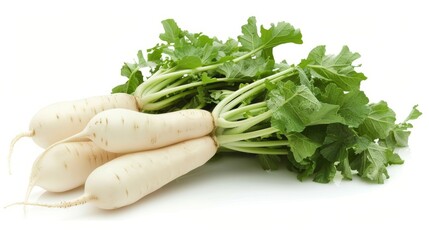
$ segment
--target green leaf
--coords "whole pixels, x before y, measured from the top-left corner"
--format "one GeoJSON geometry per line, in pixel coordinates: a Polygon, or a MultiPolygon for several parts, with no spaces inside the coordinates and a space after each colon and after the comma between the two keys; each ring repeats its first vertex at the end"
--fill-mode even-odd
{"type": "Polygon", "coordinates": [[[306,168],[300,172],[299,173],[297,176],[297,179],[300,181],[302,181],[309,177],[313,175],[316,168],[316,163],[315,161],[311,161],[310,164],[306,165],[306,168]]]}
{"type": "Polygon", "coordinates": [[[348,75],[342,74],[338,72],[333,69],[327,68],[323,66],[313,65],[308,65],[308,67],[312,70],[314,75],[319,78],[329,81],[333,82],[343,89],[347,91],[358,89],[360,88],[360,83],[361,81],[366,79],[366,77],[361,73],[349,73],[348,75]]]}
{"type": "Polygon", "coordinates": [[[252,17],[248,18],[247,24],[242,26],[242,33],[243,35],[238,36],[238,41],[241,43],[243,50],[250,51],[257,49],[261,44],[261,40],[259,36],[256,24],[256,19],[255,17],[252,17]]]}
{"type": "Polygon", "coordinates": [[[361,135],[366,135],[373,139],[384,139],[389,135],[390,131],[394,129],[395,125],[395,115],[394,111],[389,108],[386,102],[382,101],[381,102],[374,104],[369,105],[370,111],[368,116],[359,127],[358,130],[361,135]]]}
{"type": "Polygon", "coordinates": [[[128,79],[126,83],[117,86],[112,89],[112,93],[126,93],[130,94],[134,92],[137,87],[143,82],[143,77],[142,73],[139,69],[150,66],[149,65],[149,64],[145,59],[141,50],[139,50],[137,54],[137,61],[134,63],[124,63],[124,64],[121,69],[121,76],[127,77],[128,79]]]}
{"type": "Polygon", "coordinates": [[[310,89],[314,88],[313,87],[313,85],[310,81],[307,75],[302,68],[298,67],[297,69],[298,73],[299,81],[300,79],[300,84],[305,86],[310,89]]]}
{"type": "Polygon", "coordinates": [[[307,137],[311,139],[311,140],[320,144],[321,145],[322,145],[326,137],[327,133],[327,127],[330,125],[315,125],[311,126],[307,126],[302,133],[303,134],[307,137]]]}
{"type": "Polygon", "coordinates": [[[277,23],[277,25],[271,24],[270,29],[265,29],[262,25],[260,28],[260,37],[259,35],[256,23],[256,18],[251,16],[248,20],[247,24],[242,26],[242,35],[239,36],[238,39],[242,46],[242,49],[246,51],[263,50],[262,53],[264,59],[274,59],[273,54],[273,48],[279,45],[286,43],[293,43],[302,44],[302,37],[301,33],[299,29],[295,29],[292,25],[288,23],[282,22],[277,23]]]}
{"type": "Polygon", "coordinates": [[[311,115],[320,109],[322,105],[307,87],[303,86],[304,85],[297,86],[291,81],[285,83],[281,82],[277,83],[277,88],[269,92],[269,98],[267,102],[268,107],[273,111],[273,115],[271,121],[272,126],[284,133],[291,132],[301,132],[313,120],[311,115]]]}
{"type": "Polygon", "coordinates": [[[117,93],[125,93],[127,92],[127,88],[126,90],[127,87],[126,84],[120,84],[122,85],[118,85],[113,88],[112,88],[111,92],[112,94],[117,93]]]}
{"type": "Polygon", "coordinates": [[[404,162],[403,158],[402,160],[401,158],[398,154],[393,152],[393,150],[389,149],[387,149],[386,152],[388,164],[403,164],[404,162]]]}
{"type": "Polygon", "coordinates": [[[327,134],[323,144],[323,146],[320,152],[326,159],[332,162],[339,162],[346,158],[348,154],[347,150],[355,144],[356,140],[356,136],[354,132],[346,126],[341,124],[330,124],[327,128],[327,134]]]}
{"type": "Polygon", "coordinates": [[[126,93],[130,94],[134,92],[137,87],[143,82],[143,76],[141,72],[142,71],[136,71],[129,79],[125,85],[126,85],[125,90],[126,88],[126,93]]]}
{"type": "Polygon", "coordinates": [[[137,54],[138,60],[137,62],[140,68],[141,67],[147,66],[147,63],[145,59],[141,50],[139,50],[137,54]]]}
{"type": "Polygon", "coordinates": [[[344,178],[352,180],[352,174],[348,158],[348,152],[351,147],[356,143],[356,136],[354,132],[346,126],[341,124],[330,124],[327,128],[327,134],[322,147],[320,151],[321,155],[330,162],[334,163],[338,162],[339,164],[337,168],[342,174],[344,178]]]}
{"type": "Polygon", "coordinates": [[[321,65],[331,68],[336,68],[341,71],[344,72],[351,70],[353,70],[348,67],[352,67],[352,63],[359,58],[360,58],[360,54],[351,52],[347,46],[343,46],[339,54],[337,55],[330,55],[326,56],[326,54],[322,59],[321,65]]]}
{"type": "Polygon", "coordinates": [[[236,63],[232,62],[226,62],[219,67],[217,71],[222,74],[227,78],[232,78],[230,79],[237,78],[235,79],[244,78],[258,78],[262,75],[267,73],[271,73],[273,68],[273,61],[267,61],[261,58],[254,59],[246,59],[236,63]]]}
{"type": "Polygon", "coordinates": [[[208,65],[212,63],[213,61],[216,62],[216,57],[218,54],[218,50],[211,45],[206,45],[202,48],[202,52],[200,55],[201,60],[203,65],[208,65]]]}
{"type": "Polygon", "coordinates": [[[313,179],[313,181],[320,183],[328,183],[332,181],[335,176],[337,171],[335,166],[334,163],[328,161],[322,158],[320,158],[317,162],[316,170],[315,171],[315,175],[313,179]]]}
{"type": "Polygon", "coordinates": [[[385,179],[389,178],[389,176],[386,167],[390,162],[394,162],[398,161],[398,155],[393,154],[389,149],[382,147],[377,144],[372,142],[368,145],[367,149],[359,154],[353,156],[350,164],[353,169],[357,170],[359,175],[363,178],[377,183],[384,183],[385,179]]]}
{"type": "Polygon", "coordinates": [[[422,114],[422,112],[421,112],[417,109],[418,105],[417,105],[413,106],[413,107],[411,111],[404,121],[404,123],[408,122],[410,120],[415,120],[421,116],[422,114]]]}
{"type": "Polygon", "coordinates": [[[337,167],[336,167],[338,171],[340,171],[344,179],[351,180],[352,180],[353,174],[352,175],[352,170],[350,165],[348,156],[345,156],[347,157],[341,159],[339,165],[338,163],[337,167]]]}
{"type": "Polygon", "coordinates": [[[291,132],[301,132],[307,126],[336,123],[344,123],[344,119],[338,112],[340,108],[339,106],[320,102],[305,85],[296,86],[293,82],[289,81],[285,83],[280,82],[276,85],[277,87],[270,91],[267,103],[268,107],[273,111],[273,115],[271,119],[272,126],[284,133],[291,132]]]}
{"type": "Polygon", "coordinates": [[[283,22],[279,22],[277,25],[271,24],[271,26],[268,30],[261,26],[261,46],[263,50],[262,54],[265,59],[274,59],[273,54],[273,48],[279,45],[287,43],[291,43],[302,44],[302,37],[301,33],[299,29],[295,29],[291,24],[283,22]]]}
{"type": "Polygon", "coordinates": [[[125,93],[132,94],[135,90],[143,81],[143,77],[140,71],[139,71],[134,75],[124,84],[122,84],[117,86],[112,89],[112,93],[125,93]]]}
{"type": "Polygon", "coordinates": [[[137,87],[143,82],[143,76],[140,70],[139,69],[140,65],[136,64],[125,63],[122,68],[121,71],[121,75],[127,77],[128,79],[125,84],[119,85],[117,86],[112,89],[112,93],[126,93],[130,94],[134,92],[137,87]]]}
{"type": "Polygon", "coordinates": [[[389,136],[392,136],[395,142],[395,147],[407,147],[408,145],[408,140],[411,133],[410,131],[406,131],[401,129],[394,129],[389,136]]]}
{"type": "Polygon", "coordinates": [[[338,105],[329,104],[325,103],[320,103],[320,108],[316,111],[313,112],[313,114],[309,115],[309,121],[306,126],[313,125],[317,125],[335,123],[343,123],[345,122],[343,118],[343,117],[340,116],[338,112],[340,108],[338,105]]]}
{"type": "Polygon", "coordinates": [[[182,31],[178,26],[176,22],[172,19],[165,19],[167,20],[163,20],[162,23],[164,29],[164,33],[160,34],[159,37],[160,39],[169,43],[175,43],[180,37],[182,33],[182,31]]]}
{"type": "Polygon", "coordinates": [[[340,105],[339,113],[345,120],[346,124],[352,127],[358,127],[364,120],[368,115],[370,111],[368,104],[369,101],[365,94],[361,91],[350,91],[344,95],[344,97],[339,105],[340,105]]]}
{"type": "Polygon", "coordinates": [[[322,101],[327,103],[339,105],[338,114],[344,118],[346,124],[352,127],[358,127],[364,120],[368,116],[370,109],[368,105],[369,101],[365,94],[361,91],[354,90],[346,93],[340,88],[334,84],[330,84],[325,88],[325,92],[321,96],[322,101]]]}
{"type": "Polygon", "coordinates": [[[295,132],[291,132],[291,133],[286,134],[287,140],[288,138],[290,148],[296,161],[296,162],[300,163],[301,162],[306,158],[310,157],[311,156],[315,153],[317,148],[321,146],[321,144],[315,141],[300,133],[295,132]]]}
{"type": "Polygon", "coordinates": [[[211,90],[210,93],[210,101],[214,103],[218,103],[225,98],[234,92],[235,91],[227,90],[211,90]]]}
{"type": "Polygon", "coordinates": [[[180,69],[192,69],[204,65],[209,65],[217,62],[218,55],[219,51],[218,47],[214,47],[213,44],[215,40],[205,35],[199,34],[193,34],[183,31],[184,35],[177,38],[173,46],[165,47],[162,49],[162,53],[169,56],[175,63],[180,69]]]}
{"type": "Polygon", "coordinates": [[[270,28],[266,29],[261,25],[261,42],[264,48],[272,48],[285,43],[291,43],[302,44],[302,35],[299,29],[295,29],[291,24],[284,22],[279,22],[277,25],[271,24],[270,28]]]}
{"type": "Polygon", "coordinates": [[[300,61],[299,67],[303,68],[304,69],[306,68],[308,64],[316,64],[321,65],[326,53],[326,48],[324,45],[321,45],[317,46],[310,51],[307,58],[300,61]]]}
{"type": "Polygon", "coordinates": [[[389,178],[389,176],[386,167],[390,164],[402,164],[403,162],[399,155],[393,152],[393,150],[379,145],[377,143],[371,142],[365,149],[356,155],[352,155],[351,166],[353,169],[357,170],[359,175],[364,178],[378,183],[383,183],[385,179],[389,178]]]}
{"type": "Polygon", "coordinates": [[[409,114],[403,122],[396,125],[395,126],[386,138],[381,141],[381,144],[391,149],[395,149],[397,147],[407,147],[408,145],[408,140],[411,133],[408,129],[413,127],[408,121],[417,119],[417,118],[421,116],[422,113],[417,109],[417,105],[415,105],[409,114]]]}
{"type": "Polygon", "coordinates": [[[177,68],[180,69],[193,69],[202,66],[202,62],[200,58],[196,56],[186,56],[177,61],[177,68]]]}
{"type": "Polygon", "coordinates": [[[356,154],[359,154],[366,150],[372,142],[371,140],[365,137],[357,137],[356,141],[353,147],[354,150],[356,154]]]}
{"type": "Polygon", "coordinates": [[[395,149],[397,147],[407,147],[408,145],[408,140],[411,133],[411,132],[406,130],[399,127],[395,127],[389,134],[385,139],[380,140],[380,144],[391,149],[395,149]]]}
{"type": "Polygon", "coordinates": [[[196,40],[194,44],[195,46],[204,48],[206,46],[212,46],[214,41],[215,40],[211,38],[206,35],[200,34],[195,34],[195,36],[197,36],[196,40]]]}
{"type": "MultiPolygon", "coordinates": [[[[180,109],[200,109],[204,107],[206,105],[207,101],[206,97],[207,95],[207,89],[206,89],[202,86],[198,86],[197,89],[197,94],[190,99],[191,100],[186,100],[187,104],[183,107],[180,109]]],[[[179,108],[178,110],[180,110],[179,108]]]]}
{"type": "Polygon", "coordinates": [[[217,80],[217,78],[213,78],[208,76],[207,72],[203,72],[201,75],[201,81],[206,84],[209,83],[216,82],[217,80]]]}
{"type": "Polygon", "coordinates": [[[359,73],[354,70],[355,66],[352,65],[353,62],[361,56],[357,53],[352,53],[347,46],[344,46],[341,51],[338,55],[325,55],[325,46],[319,46],[314,49],[310,53],[306,61],[302,61],[300,65],[302,67],[306,67],[310,69],[312,74],[317,78],[324,80],[328,82],[334,82],[338,86],[344,90],[348,91],[355,90],[359,90],[361,81],[366,79],[366,77],[363,73],[359,73]]]}
{"type": "Polygon", "coordinates": [[[132,74],[134,71],[138,71],[136,70],[138,66],[137,65],[137,64],[124,63],[124,64],[121,69],[121,76],[123,76],[129,78],[132,74]]]}
{"type": "Polygon", "coordinates": [[[275,155],[258,155],[259,159],[259,161],[263,169],[267,171],[278,170],[280,165],[281,159],[279,156],[275,155]]]}
{"type": "Polygon", "coordinates": [[[148,52],[147,56],[148,60],[149,61],[153,62],[157,64],[162,64],[162,59],[161,61],[162,56],[163,48],[166,47],[158,44],[156,46],[152,48],[147,50],[148,52]]]}
{"type": "Polygon", "coordinates": [[[244,75],[241,73],[243,70],[244,64],[241,62],[240,64],[236,64],[232,62],[226,62],[218,68],[218,72],[222,73],[226,78],[232,78],[230,79],[242,77],[244,75]]]}
{"type": "Polygon", "coordinates": [[[218,49],[226,55],[230,55],[238,51],[238,42],[234,39],[229,38],[224,44],[218,43],[221,44],[221,45],[217,47],[218,49]]]}

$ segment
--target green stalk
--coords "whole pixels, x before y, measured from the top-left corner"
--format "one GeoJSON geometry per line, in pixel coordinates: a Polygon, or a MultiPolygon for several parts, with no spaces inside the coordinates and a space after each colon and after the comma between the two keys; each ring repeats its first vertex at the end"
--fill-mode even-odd
{"type": "Polygon", "coordinates": [[[229,121],[223,118],[219,118],[217,121],[217,127],[228,128],[233,128],[242,127],[247,129],[255,125],[260,122],[265,120],[271,117],[272,116],[272,112],[273,111],[269,110],[264,113],[250,118],[244,120],[234,121],[229,121]]]}
{"type": "Polygon", "coordinates": [[[258,86],[264,83],[264,81],[260,81],[263,79],[256,81],[244,87],[239,89],[219,102],[213,110],[212,113],[215,119],[218,119],[221,113],[227,112],[224,109],[227,104],[235,99],[248,91],[254,87],[258,86]]]}
{"type": "Polygon", "coordinates": [[[253,55],[258,52],[264,49],[265,47],[266,46],[261,46],[257,48],[248,53],[236,58],[232,60],[234,63],[238,62],[252,56],[253,55]]]}
{"type": "MultiPolygon", "coordinates": [[[[176,79],[181,77],[185,75],[189,75],[197,73],[216,69],[224,63],[217,63],[211,65],[203,66],[192,69],[185,69],[176,71],[176,68],[171,68],[161,73],[155,74],[148,79],[137,87],[135,91],[135,95],[139,97],[143,97],[146,92],[147,86],[152,85],[152,84],[157,85],[167,79],[176,79]]],[[[264,48],[264,46],[259,47],[250,52],[234,59],[231,61],[235,63],[250,57],[264,48]]]]}
{"type": "Polygon", "coordinates": [[[257,116],[258,117],[254,117],[247,119],[249,121],[243,120],[243,124],[240,125],[231,129],[226,130],[225,133],[226,134],[235,134],[242,133],[263,121],[271,118],[272,114],[272,111],[270,110],[266,112],[257,116]]]}
{"type": "Polygon", "coordinates": [[[259,87],[267,81],[274,82],[285,78],[293,74],[296,69],[292,67],[272,75],[256,81],[244,87],[239,89],[232,94],[227,97],[217,104],[217,106],[213,109],[212,113],[215,119],[219,118],[220,114],[224,113],[231,109],[240,102],[249,96],[243,97],[244,94],[249,91],[253,93],[257,93],[261,87],[259,87]],[[240,100],[235,99],[241,99],[240,100]]]}
{"type": "Polygon", "coordinates": [[[250,132],[236,134],[226,135],[222,135],[217,136],[217,140],[218,144],[222,146],[223,145],[228,143],[240,141],[265,136],[274,133],[278,132],[278,130],[272,127],[268,127],[268,128],[263,129],[250,132]]]}
{"type": "Polygon", "coordinates": [[[242,152],[254,154],[273,155],[286,155],[290,152],[286,149],[276,148],[266,148],[240,147],[233,146],[227,145],[223,145],[222,147],[232,150],[242,152]]]}
{"type": "MultiPolygon", "coordinates": [[[[193,88],[199,86],[208,84],[209,83],[199,82],[192,82],[187,84],[169,88],[165,88],[162,90],[158,92],[151,94],[148,95],[141,98],[143,103],[150,103],[170,94],[187,89],[193,88]]],[[[229,80],[233,80],[235,79],[221,78],[214,82],[210,82],[213,83],[225,82],[229,80]]]]}
{"type": "Polygon", "coordinates": [[[181,85],[176,87],[171,88],[167,88],[161,91],[151,94],[144,96],[141,99],[144,104],[148,104],[159,99],[175,92],[184,90],[190,88],[198,86],[205,84],[201,82],[194,82],[185,85],[181,85]]]}
{"type": "Polygon", "coordinates": [[[233,142],[225,144],[225,145],[229,146],[240,147],[267,147],[284,146],[288,146],[289,144],[290,143],[286,140],[274,140],[270,141],[262,141],[258,142],[254,141],[241,141],[233,142]]]}
{"type": "Polygon", "coordinates": [[[243,114],[252,110],[265,109],[267,105],[266,102],[260,102],[256,103],[248,105],[235,109],[225,112],[219,116],[222,118],[227,119],[233,119],[237,117],[238,116],[242,116],[243,114]]]}
{"type": "Polygon", "coordinates": [[[248,98],[252,96],[255,96],[261,92],[265,89],[265,85],[263,84],[266,82],[261,82],[261,84],[259,84],[256,86],[255,86],[234,99],[230,102],[224,105],[222,113],[230,110],[247,99],[248,98]]]}
{"type": "Polygon", "coordinates": [[[190,78],[190,76],[188,76],[186,77],[180,78],[179,80],[167,86],[166,88],[171,88],[181,85],[185,82],[189,80],[190,78]]]}
{"type": "MultiPolygon", "coordinates": [[[[187,90],[176,95],[169,97],[157,102],[142,102],[140,98],[139,101],[139,106],[142,111],[153,111],[160,110],[168,106],[174,105],[173,104],[177,101],[178,101],[191,94],[198,92],[197,88],[190,89],[188,88],[183,88],[187,90]]],[[[208,90],[211,89],[217,89],[226,84],[227,80],[227,79],[217,82],[213,82],[213,84],[205,86],[207,87],[204,88],[208,90]]],[[[168,88],[165,89],[168,90],[168,88]]],[[[165,97],[165,95],[162,96],[165,97]]],[[[201,82],[196,82],[199,83],[201,82]]]]}
{"type": "MultiPolygon", "coordinates": [[[[168,69],[160,69],[156,72],[148,79],[138,86],[135,91],[135,96],[140,97],[144,96],[150,93],[152,88],[162,84],[166,79],[170,79],[168,78],[166,78],[159,82],[154,82],[149,79],[157,78],[160,76],[164,76],[164,75],[169,73],[175,70],[175,68],[170,68],[168,69]]],[[[178,78],[169,78],[173,81],[178,78]]]]}
{"type": "MultiPolygon", "coordinates": [[[[171,78],[163,81],[156,85],[152,84],[148,86],[144,89],[144,94],[142,98],[142,99],[149,95],[153,94],[154,93],[158,92],[163,89],[170,85],[171,83],[177,80],[178,79],[172,78],[171,78]]],[[[177,82],[183,81],[181,80],[184,79],[185,81],[188,79],[181,78],[183,79],[178,80],[177,82]]]]}
{"type": "Polygon", "coordinates": [[[196,88],[185,92],[180,93],[174,96],[170,97],[158,102],[154,103],[142,104],[142,110],[147,111],[154,111],[159,110],[166,107],[171,105],[175,103],[176,101],[180,100],[190,94],[193,94],[197,92],[196,88]]]}

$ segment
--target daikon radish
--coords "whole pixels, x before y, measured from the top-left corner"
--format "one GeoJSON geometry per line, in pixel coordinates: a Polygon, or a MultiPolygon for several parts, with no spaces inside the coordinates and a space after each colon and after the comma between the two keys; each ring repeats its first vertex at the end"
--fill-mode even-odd
{"type": "Polygon", "coordinates": [[[126,206],[132,204],[175,179],[193,170],[206,163],[216,152],[218,147],[213,138],[209,136],[189,140],[162,148],[123,155],[95,169],[89,176],[85,183],[85,193],[80,197],[75,200],[67,202],[62,202],[58,204],[49,204],[22,202],[16,204],[30,205],[48,207],[65,208],[79,205],[91,202],[97,207],[103,209],[114,209],[126,206]]]}

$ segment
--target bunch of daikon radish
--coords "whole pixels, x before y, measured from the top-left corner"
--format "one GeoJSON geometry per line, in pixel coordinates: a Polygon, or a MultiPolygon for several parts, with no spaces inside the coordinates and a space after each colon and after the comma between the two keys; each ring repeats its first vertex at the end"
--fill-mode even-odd
{"type": "Polygon", "coordinates": [[[163,42],[148,50],[145,58],[140,50],[134,63],[125,63],[120,73],[128,79],[125,83],[114,88],[111,95],[54,104],[39,111],[31,121],[29,131],[17,136],[11,143],[11,152],[16,141],[22,137],[30,137],[45,150],[34,163],[25,200],[19,204],[52,207],[68,207],[91,202],[101,209],[116,209],[131,204],[175,179],[206,163],[221,149],[258,155],[263,169],[272,170],[284,164],[288,169],[297,173],[300,180],[311,176],[315,182],[329,183],[338,172],[348,181],[355,175],[373,182],[382,183],[389,177],[386,167],[392,164],[400,164],[404,161],[395,152],[395,148],[407,146],[411,125],[407,122],[421,116],[415,105],[405,121],[396,124],[395,114],[384,101],[372,104],[360,89],[360,82],[367,79],[365,74],[355,71],[360,65],[352,63],[361,56],[352,52],[345,45],[337,55],[326,54],[325,46],[317,46],[297,65],[274,61],[273,48],[284,43],[302,43],[300,30],[285,22],[274,23],[267,29],[262,26],[258,32],[255,18],[251,17],[242,28],[242,35],[224,42],[199,33],[194,34],[182,29],[170,18],[162,22],[165,32],[159,36],[163,42]],[[57,204],[30,203],[29,198],[34,185],[53,192],[64,192],[85,184],[85,193],[78,199],[57,204]],[[144,67],[149,69],[147,77],[141,72],[144,67]]]}

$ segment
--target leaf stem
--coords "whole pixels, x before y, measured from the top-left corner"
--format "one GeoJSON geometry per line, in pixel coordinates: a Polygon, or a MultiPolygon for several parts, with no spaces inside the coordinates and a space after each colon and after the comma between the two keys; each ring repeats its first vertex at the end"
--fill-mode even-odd
{"type": "Polygon", "coordinates": [[[169,78],[171,79],[166,79],[163,81],[157,84],[152,84],[145,87],[144,92],[142,98],[144,98],[147,96],[160,91],[161,90],[168,87],[172,82],[177,81],[175,82],[180,82],[183,80],[187,81],[186,80],[188,79],[184,78],[178,80],[174,78],[169,78]]]}
{"type": "Polygon", "coordinates": [[[241,141],[233,142],[225,144],[225,145],[239,147],[266,147],[283,146],[287,146],[289,145],[289,141],[287,140],[274,140],[272,141],[257,141],[259,142],[253,141],[241,141]]]}
{"type": "Polygon", "coordinates": [[[242,147],[232,146],[227,144],[222,146],[223,147],[232,150],[242,152],[255,154],[272,155],[286,155],[290,152],[286,149],[280,148],[268,148],[248,147],[242,147]]]}
{"type": "MultiPolygon", "coordinates": [[[[221,63],[217,63],[205,66],[198,67],[193,69],[189,69],[177,70],[176,67],[170,68],[164,71],[161,69],[159,70],[145,81],[137,87],[135,91],[135,96],[142,97],[149,93],[148,91],[150,85],[157,85],[167,79],[175,79],[179,78],[183,76],[197,73],[206,71],[213,70],[224,64],[223,62],[221,63]]],[[[235,63],[250,57],[257,52],[265,48],[262,46],[258,48],[239,57],[230,60],[235,63]]],[[[136,74],[134,73],[140,69],[136,68],[135,72],[131,73],[131,75],[136,74]]]]}
{"type": "Polygon", "coordinates": [[[265,45],[263,45],[243,55],[232,60],[232,62],[234,62],[235,63],[245,59],[252,56],[253,55],[258,52],[262,50],[263,48],[264,50],[265,45]]]}
{"type": "Polygon", "coordinates": [[[165,99],[161,101],[154,103],[142,104],[142,109],[140,110],[147,111],[154,111],[159,110],[173,104],[177,101],[185,97],[190,94],[193,94],[197,92],[197,89],[192,89],[187,91],[186,91],[173,96],[165,99]]]}
{"type": "Polygon", "coordinates": [[[237,117],[238,116],[242,115],[242,114],[252,110],[265,109],[267,105],[266,102],[259,102],[257,103],[251,104],[225,112],[220,115],[221,118],[228,119],[232,119],[237,117]]]}
{"type": "Polygon", "coordinates": [[[264,136],[269,135],[271,134],[280,131],[275,128],[271,127],[267,128],[250,132],[235,134],[228,135],[224,135],[220,134],[217,138],[218,143],[222,146],[225,144],[233,142],[241,141],[264,136]]]}
{"type": "MultiPolygon", "coordinates": [[[[157,100],[170,94],[180,91],[193,88],[199,86],[209,84],[201,81],[197,82],[193,82],[183,85],[177,84],[178,86],[166,88],[158,92],[141,97],[143,104],[147,103],[147,104],[157,100]]],[[[222,78],[220,78],[216,81],[211,83],[215,84],[213,83],[225,82],[230,80],[232,81],[236,79],[222,78]]]]}
{"type": "Polygon", "coordinates": [[[263,84],[267,81],[274,82],[286,78],[297,70],[293,67],[284,70],[270,76],[260,79],[239,89],[232,94],[228,96],[220,102],[217,105],[213,110],[212,113],[215,119],[219,118],[220,114],[227,112],[240,102],[252,94],[245,95],[246,92],[250,91],[255,94],[263,88],[258,86],[263,84]]]}
{"type": "Polygon", "coordinates": [[[250,128],[252,126],[269,118],[272,116],[272,112],[273,111],[269,110],[264,113],[253,117],[252,117],[242,120],[234,121],[230,121],[220,117],[217,121],[217,127],[227,128],[231,128],[242,127],[246,129],[250,128]]]}

